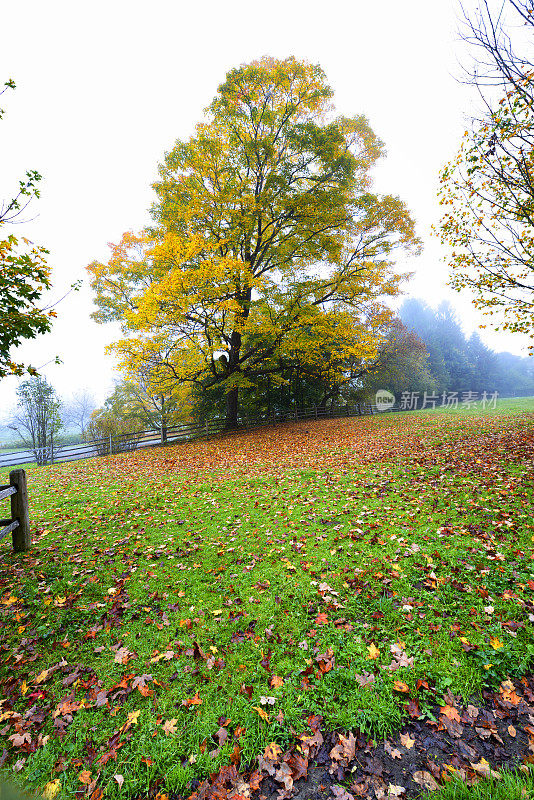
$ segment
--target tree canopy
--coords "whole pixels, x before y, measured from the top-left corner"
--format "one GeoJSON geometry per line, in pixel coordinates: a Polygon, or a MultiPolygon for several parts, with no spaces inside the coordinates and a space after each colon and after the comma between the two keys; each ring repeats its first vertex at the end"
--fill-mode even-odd
{"type": "Polygon", "coordinates": [[[226,396],[228,425],[237,422],[239,390],[267,377],[280,381],[281,361],[298,351],[300,359],[327,369],[335,382],[346,358],[373,359],[392,316],[382,299],[397,293],[400,277],[393,272],[392,254],[396,248],[418,249],[413,220],[399,198],[372,193],[370,171],[385,149],[364,116],[336,117],[331,106],[332,92],[320,67],[295,60],[265,58],[230,71],[191,140],[176,143],[159,168],[152,227],[138,234],[127,233],[113,249],[108,263],[93,262],[89,267],[96,296],[95,320],[120,320],[126,337],[114,345],[127,374],[142,369],[158,391],[176,382],[206,387],[222,385],[226,396]]]}

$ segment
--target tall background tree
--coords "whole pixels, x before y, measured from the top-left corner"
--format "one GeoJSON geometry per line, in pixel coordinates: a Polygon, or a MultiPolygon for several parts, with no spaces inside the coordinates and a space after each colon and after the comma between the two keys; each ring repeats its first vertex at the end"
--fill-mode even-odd
{"type": "MultiPolygon", "coordinates": [[[[10,357],[10,352],[24,340],[33,338],[50,330],[52,318],[56,315],[53,309],[42,309],[39,304],[43,291],[50,288],[50,270],[46,262],[48,251],[24,238],[18,238],[11,234],[0,240],[0,378],[10,374],[21,375],[27,370],[31,375],[36,373],[34,368],[15,361],[10,357]]],[[[38,183],[41,179],[40,173],[31,169],[19,183],[18,189],[11,199],[0,204],[0,230],[9,223],[20,222],[20,216],[27,207],[32,198],[39,197],[38,183]]],[[[5,83],[0,96],[9,89],[15,89],[15,82],[10,80],[5,83]]],[[[0,120],[4,111],[0,109],[0,120]]]]}
{"type": "Polygon", "coordinates": [[[230,71],[195,134],[187,143],[178,141],[161,166],[153,212],[154,226],[140,235],[125,234],[106,264],[95,262],[89,267],[96,296],[97,321],[121,320],[126,337],[115,346],[127,375],[140,369],[151,376],[153,391],[164,391],[178,383],[207,391],[219,386],[226,401],[227,425],[237,424],[240,392],[268,380],[287,382],[287,363],[296,359],[304,370],[316,365],[335,382],[339,380],[338,364],[347,359],[374,360],[392,316],[382,299],[397,294],[400,277],[394,274],[392,258],[395,248],[418,249],[412,219],[399,198],[372,193],[370,171],[384,149],[364,117],[334,117],[331,108],[332,92],[320,67],[294,60],[264,59],[230,71]]]}
{"type": "Polygon", "coordinates": [[[495,327],[534,335],[534,62],[532,58],[532,36],[534,32],[534,0],[504,0],[494,13],[488,3],[484,0],[473,14],[464,18],[464,38],[471,47],[475,58],[470,77],[479,90],[483,108],[481,114],[473,119],[456,158],[444,168],[441,177],[440,200],[444,210],[441,222],[441,239],[451,249],[452,287],[459,291],[469,288],[472,292],[475,306],[493,317],[495,327]],[[515,22],[515,45],[507,33],[515,22]]]}
{"type": "Polygon", "coordinates": [[[16,432],[22,441],[33,453],[38,464],[48,463],[53,459],[54,445],[54,439],[62,426],[61,413],[61,403],[52,385],[40,376],[34,376],[21,383],[17,389],[17,410],[13,420],[9,427],[16,432]]]}
{"type": "Polygon", "coordinates": [[[86,430],[92,413],[96,408],[97,405],[94,397],[90,391],[85,388],[74,393],[70,399],[63,402],[62,417],[63,424],[68,427],[75,428],[81,437],[86,430]]]}

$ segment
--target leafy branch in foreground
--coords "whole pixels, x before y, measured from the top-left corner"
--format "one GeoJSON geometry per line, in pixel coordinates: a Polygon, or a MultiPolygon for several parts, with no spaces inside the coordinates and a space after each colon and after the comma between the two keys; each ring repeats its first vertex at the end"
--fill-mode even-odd
{"type": "MultiPolygon", "coordinates": [[[[468,287],[473,293],[475,306],[488,314],[499,316],[498,327],[531,335],[534,306],[534,90],[534,65],[531,59],[517,55],[501,21],[493,18],[485,2],[476,19],[469,20],[466,41],[483,52],[473,71],[472,80],[479,89],[486,108],[481,118],[474,120],[455,159],[442,170],[439,202],[445,207],[441,223],[441,240],[452,249],[450,261],[452,271],[451,284],[458,292],[468,287]],[[498,102],[491,100],[497,86],[501,93],[498,102]]],[[[509,1],[520,21],[531,30],[534,23],[532,0],[509,1]]]]}
{"type": "MultiPolygon", "coordinates": [[[[21,375],[27,370],[31,375],[37,372],[34,368],[15,361],[10,357],[10,351],[18,346],[23,340],[35,337],[50,330],[52,320],[56,315],[53,309],[41,309],[37,304],[43,292],[50,288],[50,270],[46,262],[48,251],[43,247],[37,246],[24,237],[20,239],[11,234],[0,242],[0,378],[10,374],[21,375]]],[[[39,197],[38,183],[41,179],[40,173],[31,169],[19,183],[18,193],[0,206],[0,228],[4,225],[19,222],[18,218],[34,197],[39,197]]],[[[4,85],[3,94],[8,88],[15,89],[15,82],[10,79],[4,85]]],[[[4,113],[0,108],[0,120],[4,113]]]]}

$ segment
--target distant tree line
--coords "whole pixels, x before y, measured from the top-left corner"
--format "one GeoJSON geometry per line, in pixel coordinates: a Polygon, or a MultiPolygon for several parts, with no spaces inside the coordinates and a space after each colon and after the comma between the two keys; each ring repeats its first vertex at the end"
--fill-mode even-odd
{"type": "MultiPolygon", "coordinates": [[[[402,305],[400,312],[401,320],[406,327],[414,332],[425,345],[428,356],[426,364],[436,392],[450,391],[498,392],[500,396],[534,396],[534,358],[522,357],[505,352],[495,352],[486,346],[476,332],[469,337],[465,336],[450,304],[444,303],[435,311],[419,299],[409,299],[402,305]]],[[[404,389],[415,391],[421,387],[407,385],[404,389]]]]}
{"type": "MultiPolygon", "coordinates": [[[[404,392],[439,394],[446,392],[498,393],[501,397],[534,396],[534,359],[504,352],[496,353],[484,344],[477,332],[466,337],[451,305],[444,303],[434,310],[419,299],[409,299],[402,305],[398,317],[387,324],[382,333],[382,344],[373,360],[329,351],[312,360],[298,348],[284,356],[277,373],[251,380],[242,395],[242,418],[283,418],[295,411],[315,407],[327,408],[372,400],[378,390],[387,389],[399,397],[404,392]]],[[[178,382],[174,388],[157,394],[151,392],[150,380],[141,372],[117,382],[113,391],[99,409],[88,390],[77,392],[69,401],[61,402],[50,384],[42,377],[36,376],[22,383],[18,390],[18,406],[10,426],[24,445],[34,451],[38,461],[47,462],[51,447],[66,443],[74,431],[84,440],[95,440],[143,430],[159,431],[164,442],[168,427],[177,424],[224,417],[226,400],[223,385],[204,385],[191,390],[178,382]]]]}

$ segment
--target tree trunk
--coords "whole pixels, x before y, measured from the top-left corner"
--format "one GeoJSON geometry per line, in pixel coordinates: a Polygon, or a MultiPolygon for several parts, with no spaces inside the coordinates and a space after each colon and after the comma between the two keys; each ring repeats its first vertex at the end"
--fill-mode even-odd
{"type": "Polygon", "coordinates": [[[226,429],[236,429],[238,426],[238,388],[236,387],[226,393],[226,420],[225,425],[226,429]]]}
{"type": "Polygon", "coordinates": [[[161,443],[164,444],[167,442],[167,423],[165,405],[165,399],[163,395],[161,395],[161,424],[160,429],[161,439],[161,443]]]}

